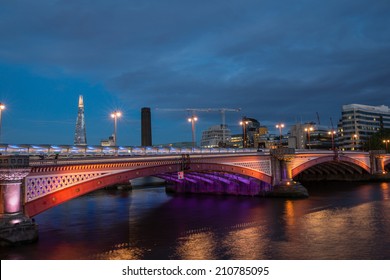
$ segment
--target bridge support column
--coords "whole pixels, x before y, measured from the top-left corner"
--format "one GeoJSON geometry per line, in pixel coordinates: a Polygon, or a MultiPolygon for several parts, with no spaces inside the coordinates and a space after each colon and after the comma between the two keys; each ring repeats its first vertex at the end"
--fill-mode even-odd
{"type": "Polygon", "coordinates": [[[272,150],[271,153],[273,156],[273,171],[274,177],[273,190],[268,196],[283,197],[302,197],[300,198],[308,197],[308,193],[307,189],[298,182],[293,181],[292,174],[292,161],[294,157],[295,151],[294,149],[286,148],[277,148],[279,149],[272,150]]]}
{"type": "Polygon", "coordinates": [[[383,155],[381,156],[376,157],[377,167],[378,171],[377,169],[377,173],[382,174],[385,172],[384,163],[384,157],[383,155]]]}
{"type": "Polygon", "coordinates": [[[29,160],[28,156],[0,156],[0,246],[8,245],[16,243],[32,242],[37,240],[38,236],[37,226],[33,220],[24,215],[23,210],[23,189],[22,185],[24,178],[30,173],[29,160]]]}
{"type": "Polygon", "coordinates": [[[376,150],[374,151],[370,151],[371,168],[371,172],[373,175],[377,174],[377,175],[381,174],[385,174],[385,170],[384,161],[386,152],[381,150],[376,150]]]}
{"type": "Polygon", "coordinates": [[[287,185],[293,181],[292,174],[292,163],[290,158],[286,158],[282,160],[280,160],[281,170],[281,183],[283,184],[287,184],[287,185]]]}

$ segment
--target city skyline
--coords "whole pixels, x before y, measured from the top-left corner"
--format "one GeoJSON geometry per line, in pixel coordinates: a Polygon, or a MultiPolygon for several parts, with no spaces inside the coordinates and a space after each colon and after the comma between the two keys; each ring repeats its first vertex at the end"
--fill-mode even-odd
{"type": "MultiPolygon", "coordinates": [[[[72,144],[77,115],[77,102],[79,94],[84,97],[88,144],[95,145],[112,134],[114,125],[109,113],[119,110],[124,114],[118,121],[118,145],[135,145],[141,144],[141,128],[140,111],[142,107],[151,107],[153,144],[186,141],[191,141],[191,125],[187,122],[187,112],[160,112],[155,108],[242,108],[238,113],[226,112],[226,123],[235,131],[240,132],[239,121],[244,116],[255,118],[277,134],[276,124],[281,122],[289,126],[295,123],[317,121],[317,111],[322,125],[329,126],[331,117],[335,127],[341,115],[341,105],[356,103],[375,106],[390,105],[389,55],[390,45],[390,3],[386,1],[328,1],[324,2],[298,1],[293,6],[287,1],[251,1],[229,2],[217,0],[204,5],[198,1],[180,1],[170,0],[163,3],[127,1],[64,2],[28,1],[15,2],[1,1],[2,13],[0,20],[0,102],[7,106],[2,113],[2,142],[13,144],[72,144]]],[[[220,123],[220,113],[200,113],[196,127],[198,144],[203,130],[220,123]]]]}

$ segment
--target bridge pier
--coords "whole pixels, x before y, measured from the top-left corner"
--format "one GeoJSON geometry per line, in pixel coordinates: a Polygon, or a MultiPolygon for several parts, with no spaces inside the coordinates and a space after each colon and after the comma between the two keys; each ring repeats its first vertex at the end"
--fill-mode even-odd
{"type": "Polygon", "coordinates": [[[386,173],[385,170],[385,161],[386,151],[378,150],[373,150],[371,151],[370,152],[371,170],[371,174],[376,175],[381,175],[386,173]]]}
{"type": "Polygon", "coordinates": [[[0,246],[31,242],[36,241],[38,237],[38,233],[37,226],[34,221],[25,215],[23,209],[23,189],[22,185],[24,178],[30,173],[29,160],[29,156],[0,156],[0,246]]]}
{"type": "Polygon", "coordinates": [[[294,157],[295,150],[290,148],[279,148],[271,151],[272,158],[273,176],[273,190],[267,196],[279,197],[305,198],[309,196],[307,189],[298,182],[294,181],[292,175],[292,161],[294,157]]]}
{"type": "Polygon", "coordinates": [[[291,163],[292,158],[290,158],[286,157],[286,158],[279,160],[281,168],[281,183],[287,185],[293,181],[292,174],[292,161],[291,163]]]}

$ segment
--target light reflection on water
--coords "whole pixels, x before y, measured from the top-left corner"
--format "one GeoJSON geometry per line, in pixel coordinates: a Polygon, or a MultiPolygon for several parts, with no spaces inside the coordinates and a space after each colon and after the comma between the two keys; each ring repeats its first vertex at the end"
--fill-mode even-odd
{"type": "Polygon", "coordinates": [[[237,230],[229,232],[225,238],[222,243],[225,248],[230,259],[266,259],[267,246],[265,233],[266,231],[260,227],[251,226],[251,227],[237,230]]]}
{"type": "Polygon", "coordinates": [[[204,260],[215,259],[215,253],[217,242],[215,235],[212,232],[208,231],[207,232],[203,232],[192,234],[178,240],[178,245],[175,256],[180,259],[204,260]]]}
{"type": "Polygon", "coordinates": [[[389,200],[390,196],[389,187],[389,183],[381,183],[380,185],[382,192],[383,200],[389,200]]]}
{"type": "Polygon", "coordinates": [[[167,195],[162,187],[138,190],[131,192],[102,190],[66,203],[35,217],[40,227],[40,239],[38,243],[20,247],[2,249],[0,259],[175,259],[390,259],[390,189],[388,183],[352,184],[334,183],[309,187],[311,198],[302,200],[278,199],[267,199],[255,197],[242,197],[198,195],[175,196],[167,195]]]}

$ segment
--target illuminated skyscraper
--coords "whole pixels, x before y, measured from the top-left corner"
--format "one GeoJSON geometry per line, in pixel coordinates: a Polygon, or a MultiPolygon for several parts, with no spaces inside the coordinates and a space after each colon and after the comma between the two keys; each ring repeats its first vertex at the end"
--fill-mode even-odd
{"type": "Polygon", "coordinates": [[[81,94],[79,97],[78,109],[78,113],[75,132],[74,143],[76,145],[85,145],[87,144],[86,133],[85,121],[84,114],[84,108],[83,97],[81,94]]]}

